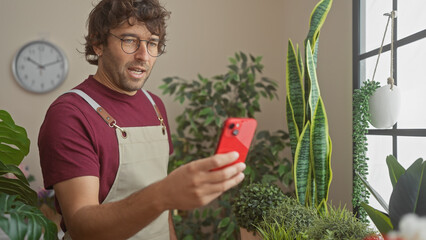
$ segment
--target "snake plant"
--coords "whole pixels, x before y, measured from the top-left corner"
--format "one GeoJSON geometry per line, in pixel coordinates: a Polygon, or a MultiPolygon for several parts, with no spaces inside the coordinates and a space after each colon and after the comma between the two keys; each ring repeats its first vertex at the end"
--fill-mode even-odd
{"type": "Polygon", "coordinates": [[[286,99],[286,109],[287,121],[290,137],[290,141],[293,160],[293,171],[296,195],[298,202],[307,206],[314,206],[323,211],[326,207],[326,203],[328,199],[329,189],[332,177],[331,165],[330,165],[332,146],[331,139],[329,135],[328,122],[324,104],[321,96],[316,72],[319,36],[321,28],[332,5],[332,0],[321,0],[315,7],[311,14],[309,31],[304,43],[305,51],[305,59],[303,61],[300,49],[296,44],[296,49],[290,39],[288,43],[288,48],[286,74],[286,86],[287,90],[286,99]]]}

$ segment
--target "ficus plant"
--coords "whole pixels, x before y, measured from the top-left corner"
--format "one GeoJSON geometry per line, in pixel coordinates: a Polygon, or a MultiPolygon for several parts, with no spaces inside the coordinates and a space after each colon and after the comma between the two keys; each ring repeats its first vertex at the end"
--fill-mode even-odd
{"type": "MultiPolygon", "coordinates": [[[[216,146],[224,120],[229,117],[246,117],[255,118],[257,113],[261,111],[260,101],[262,98],[272,100],[277,99],[277,82],[261,75],[264,67],[261,63],[262,57],[258,56],[248,55],[242,52],[237,52],[234,57],[229,58],[228,72],[208,78],[199,74],[196,80],[188,80],[177,77],[170,77],[163,79],[164,84],[160,86],[164,94],[174,95],[176,101],[182,104],[186,103],[181,114],[176,117],[177,128],[172,137],[174,148],[174,153],[169,160],[169,171],[172,171],[178,167],[191,161],[213,155],[215,150],[216,146]]],[[[291,162],[285,157],[284,151],[288,145],[288,134],[281,129],[274,132],[259,130],[256,134],[251,145],[246,161],[247,166],[244,172],[246,176],[243,182],[239,187],[243,187],[251,183],[258,182],[268,183],[275,182],[279,183],[284,187],[292,185],[291,162]]],[[[238,191],[238,187],[228,191],[207,207],[191,211],[183,211],[174,216],[176,231],[179,239],[237,239],[239,235],[239,228],[232,210],[232,200],[238,191]]]]}
{"type": "Polygon", "coordinates": [[[27,136],[26,130],[23,127],[16,125],[9,113],[0,109],[0,207],[0,227],[3,231],[12,240],[19,240],[23,239],[38,240],[42,237],[47,240],[53,239],[57,239],[57,227],[55,223],[46,218],[43,214],[37,207],[37,193],[30,188],[28,181],[18,166],[26,155],[29,153],[30,145],[30,141],[27,136]],[[13,177],[8,176],[13,174],[13,177]]]}
{"type": "Polygon", "coordinates": [[[295,49],[291,39],[288,44],[286,75],[286,85],[287,89],[286,100],[286,105],[287,123],[290,137],[291,149],[294,168],[293,169],[295,188],[297,200],[303,205],[317,207],[322,211],[326,210],[330,184],[332,179],[331,160],[332,145],[329,133],[327,117],[323,101],[321,96],[316,72],[319,38],[320,30],[332,5],[332,0],[321,0],[315,7],[311,14],[309,31],[304,43],[305,57],[303,60],[298,44],[295,49]]]}
{"type": "Polygon", "coordinates": [[[352,204],[355,215],[363,222],[368,222],[367,214],[361,206],[361,202],[367,203],[370,195],[367,189],[360,178],[360,177],[366,179],[368,175],[368,166],[367,162],[369,159],[367,156],[368,146],[366,134],[368,131],[370,114],[369,113],[369,99],[380,85],[378,82],[372,81],[364,81],[362,87],[354,90],[353,99],[353,170],[359,174],[354,174],[353,181],[353,187],[352,204]]]}

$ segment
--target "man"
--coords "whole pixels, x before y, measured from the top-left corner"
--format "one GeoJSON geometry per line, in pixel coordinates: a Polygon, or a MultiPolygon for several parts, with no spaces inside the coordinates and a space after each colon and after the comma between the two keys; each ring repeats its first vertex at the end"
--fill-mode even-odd
{"type": "Polygon", "coordinates": [[[101,0],[91,12],[88,21],[88,34],[86,38],[86,58],[89,62],[98,66],[96,74],[91,76],[71,91],[61,96],[50,106],[40,131],[38,144],[45,187],[55,189],[58,210],[63,216],[62,228],[65,232],[65,239],[172,239],[176,239],[170,215],[172,209],[191,209],[205,205],[242,181],[245,165],[241,163],[216,171],[209,171],[235,161],[239,155],[234,152],[215,155],[211,157],[194,161],[175,170],[167,176],[168,156],[172,152],[169,127],[164,106],[158,97],[141,89],[148,78],[157,58],[164,52],[165,34],[165,20],[170,14],[155,0],[101,0]]]}

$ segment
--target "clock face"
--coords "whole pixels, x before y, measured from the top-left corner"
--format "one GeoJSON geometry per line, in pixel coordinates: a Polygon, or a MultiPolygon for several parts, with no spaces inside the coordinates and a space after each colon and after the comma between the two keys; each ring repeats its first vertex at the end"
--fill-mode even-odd
{"type": "Polygon", "coordinates": [[[44,93],[52,90],[58,87],[66,78],[68,71],[68,64],[64,53],[57,47],[50,42],[42,41],[34,41],[23,46],[15,57],[12,64],[13,72],[15,78],[20,85],[26,90],[37,93],[44,93]]]}

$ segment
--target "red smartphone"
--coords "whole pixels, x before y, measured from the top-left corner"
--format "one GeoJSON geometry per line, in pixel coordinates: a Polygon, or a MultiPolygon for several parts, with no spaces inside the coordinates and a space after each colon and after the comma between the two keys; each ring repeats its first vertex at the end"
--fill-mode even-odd
{"type": "Polygon", "coordinates": [[[217,170],[222,169],[239,162],[245,162],[247,154],[255,132],[257,125],[257,121],[252,118],[228,118],[224,123],[222,129],[221,135],[216,149],[216,153],[227,153],[233,151],[237,151],[239,154],[239,158],[234,162],[219,168],[214,169],[212,170],[217,170]]]}

